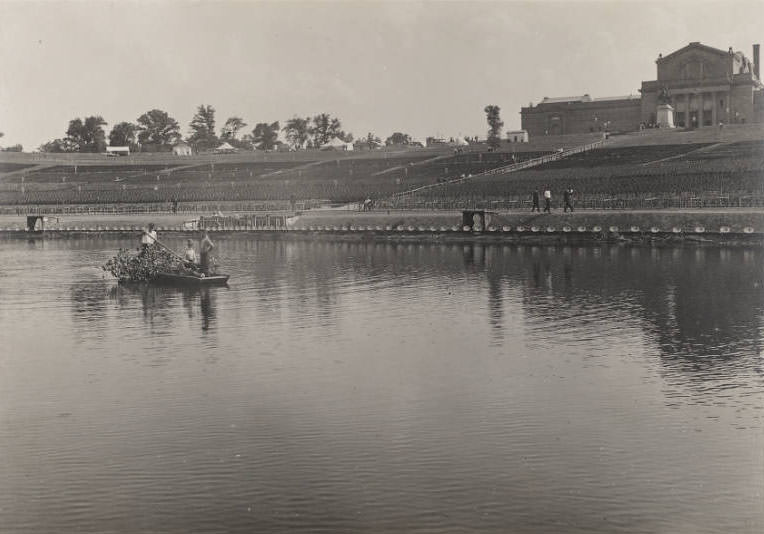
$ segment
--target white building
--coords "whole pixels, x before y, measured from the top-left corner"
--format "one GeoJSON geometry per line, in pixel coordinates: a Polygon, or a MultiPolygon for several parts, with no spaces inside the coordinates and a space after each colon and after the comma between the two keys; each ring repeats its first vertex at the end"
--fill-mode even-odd
{"type": "Polygon", "coordinates": [[[183,156],[192,156],[192,151],[191,146],[182,141],[173,146],[172,151],[174,155],[183,156]]]}
{"type": "Polygon", "coordinates": [[[529,142],[529,136],[527,130],[518,130],[514,131],[507,131],[507,140],[511,143],[525,143],[529,142]]]}

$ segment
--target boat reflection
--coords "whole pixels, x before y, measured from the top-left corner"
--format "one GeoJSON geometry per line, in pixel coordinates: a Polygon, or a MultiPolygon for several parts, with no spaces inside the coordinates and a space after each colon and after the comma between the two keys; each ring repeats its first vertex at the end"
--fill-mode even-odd
{"type": "Polygon", "coordinates": [[[136,299],[140,299],[144,319],[150,327],[173,322],[174,311],[179,300],[189,319],[195,318],[198,314],[202,331],[207,331],[215,327],[216,311],[216,301],[215,292],[226,288],[191,287],[182,287],[166,286],[142,283],[130,283],[126,284],[115,284],[108,291],[109,298],[118,302],[121,307],[129,307],[136,299]]]}

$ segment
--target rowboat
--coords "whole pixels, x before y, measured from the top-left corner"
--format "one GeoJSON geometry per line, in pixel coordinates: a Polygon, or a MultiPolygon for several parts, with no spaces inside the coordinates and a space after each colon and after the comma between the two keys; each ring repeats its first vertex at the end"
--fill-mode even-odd
{"type": "Polygon", "coordinates": [[[229,275],[219,274],[213,274],[206,276],[198,276],[191,274],[185,274],[169,272],[161,272],[156,275],[153,281],[160,284],[190,287],[198,287],[221,286],[227,285],[229,275]]]}

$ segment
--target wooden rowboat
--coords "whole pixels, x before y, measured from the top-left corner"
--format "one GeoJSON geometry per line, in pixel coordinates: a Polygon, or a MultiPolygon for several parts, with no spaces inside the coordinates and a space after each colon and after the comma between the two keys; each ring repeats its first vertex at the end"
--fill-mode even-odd
{"type": "Polygon", "coordinates": [[[191,274],[186,274],[167,272],[160,272],[153,281],[156,283],[170,285],[191,287],[226,286],[230,275],[218,274],[210,275],[202,277],[191,274]]]}

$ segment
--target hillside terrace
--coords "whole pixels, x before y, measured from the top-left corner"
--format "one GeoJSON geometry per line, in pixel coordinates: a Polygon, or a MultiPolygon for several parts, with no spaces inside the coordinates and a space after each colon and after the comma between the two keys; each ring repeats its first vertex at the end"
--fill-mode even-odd
{"type": "Polygon", "coordinates": [[[669,198],[714,198],[729,205],[757,205],[764,192],[764,146],[761,125],[741,125],[691,131],[673,130],[651,130],[610,138],[603,147],[528,169],[479,177],[457,184],[444,183],[451,179],[475,175],[566,148],[572,148],[602,138],[599,134],[545,137],[528,143],[505,143],[495,152],[478,143],[457,151],[448,147],[345,152],[313,151],[282,153],[243,153],[227,155],[181,157],[164,154],[139,154],[118,159],[89,154],[34,154],[0,153],[0,203],[9,205],[129,203],[283,200],[293,199],[353,202],[370,197],[381,201],[394,194],[424,185],[438,185],[407,200],[414,207],[439,202],[449,205],[503,205],[509,208],[527,203],[531,189],[551,187],[558,197],[563,188],[572,187],[577,193],[577,201],[583,208],[589,199],[601,206],[621,206],[624,199],[654,202],[669,198]]]}

